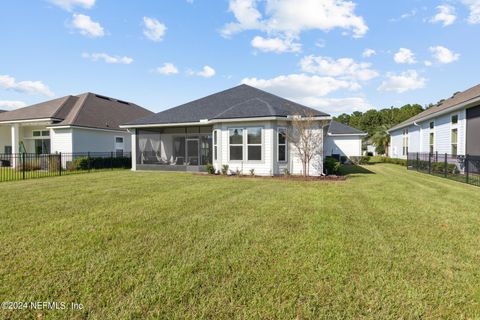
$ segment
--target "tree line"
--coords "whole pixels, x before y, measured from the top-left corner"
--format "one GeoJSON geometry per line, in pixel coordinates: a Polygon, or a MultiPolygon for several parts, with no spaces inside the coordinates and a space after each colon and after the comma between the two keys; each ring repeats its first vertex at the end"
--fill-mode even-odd
{"type": "Polygon", "coordinates": [[[368,134],[365,140],[374,144],[378,154],[385,154],[387,151],[390,138],[387,132],[388,129],[410,118],[433,106],[431,105],[424,107],[419,104],[408,104],[401,107],[396,107],[386,108],[379,110],[372,109],[365,112],[356,111],[351,114],[344,113],[334,118],[334,120],[365,132],[368,134]]]}

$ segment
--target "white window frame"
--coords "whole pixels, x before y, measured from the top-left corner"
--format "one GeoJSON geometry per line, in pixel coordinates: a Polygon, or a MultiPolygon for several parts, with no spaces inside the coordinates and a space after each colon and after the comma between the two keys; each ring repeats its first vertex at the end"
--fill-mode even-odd
{"type": "Polygon", "coordinates": [[[115,154],[118,154],[120,149],[121,151],[122,149],[122,154],[125,153],[125,138],[122,136],[115,136],[114,139],[114,148],[115,154]],[[117,138],[121,138],[122,139],[121,146],[122,144],[122,148],[119,148],[117,147],[119,143],[117,142],[117,138]]]}
{"type": "Polygon", "coordinates": [[[453,156],[453,152],[452,151],[454,143],[452,142],[453,130],[455,130],[456,128],[457,133],[457,137],[455,145],[456,145],[457,149],[455,156],[459,154],[459,148],[458,150],[459,145],[458,140],[459,142],[459,129],[460,115],[457,113],[453,114],[452,114],[450,118],[451,122],[450,120],[451,127],[450,125],[450,152],[453,156]],[[454,116],[457,116],[457,123],[453,123],[453,121],[452,121],[454,116]]]}
{"type": "Polygon", "coordinates": [[[212,154],[213,161],[218,161],[218,138],[219,130],[214,130],[213,133],[213,156],[212,154]]]}
{"type": "Polygon", "coordinates": [[[245,131],[245,138],[244,143],[246,146],[245,150],[246,152],[246,161],[249,162],[259,162],[263,161],[264,156],[263,155],[264,148],[263,147],[264,136],[263,138],[264,131],[262,126],[252,126],[252,127],[248,127],[244,129],[245,131]],[[256,143],[249,143],[248,140],[248,130],[250,130],[251,129],[260,129],[260,140],[261,138],[260,144],[256,143]],[[260,159],[250,160],[249,158],[249,154],[248,150],[250,146],[255,146],[260,147],[260,159]]]}
{"type": "Polygon", "coordinates": [[[230,127],[232,128],[227,128],[228,132],[228,158],[230,162],[240,162],[245,161],[245,129],[242,127],[230,127]],[[242,144],[231,144],[230,141],[230,130],[242,130],[242,144]],[[237,159],[231,159],[231,154],[230,150],[232,146],[237,146],[235,147],[241,146],[242,148],[242,158],[241,160],[237,159]]]}
{"type": "Polygon", "coordinates": [[[408,156],[409,142],[409,132],[408,128],[404,128],[402,132],[402,156],[408,156]]]}
{"type": "Polygon", "coordinates": [[[285,127],[278,127],[277,130],[277,161],[280,163],[284,163],[288,162],[288,143],[286,135],[287,133],[287,128],[285,127]],[[284,146],[285,148],[285,160],[281,160],[279,159],[280,151],[279,153],[280,146],[284,146]],[[282,130],[285,132],[285,143],[281,145],[279,141],[280,133],[282,130]]]}
{"type": "Polygon", "coordinates": [[[48,130],[32,130],[32,135],[33,139],[45,139],[45,137],[51,138],[50,137],[50,131],[48,130]],[[40,134],[37,136],[35,136],[34,133],[37,132],[40,134]],[[49,133],[47,135],[43,135],[44,131],[45,132],[49,133]]]}

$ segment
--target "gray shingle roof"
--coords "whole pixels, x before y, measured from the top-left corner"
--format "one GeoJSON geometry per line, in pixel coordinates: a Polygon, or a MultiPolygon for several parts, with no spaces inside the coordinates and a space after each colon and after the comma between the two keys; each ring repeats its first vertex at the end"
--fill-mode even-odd
{"type": "Polygon", "coordinates": [[[366,135],[366,133],[362,131],[339,122],[331,120],[328,130],[328,133],[334,135],[342,135],[346,134],[351,135],[366,135]]]}
{"type": "Polygon", "coordinates": [[[67,96],[26,107],[6,112],[0,114],[0,122],[5,121],[29,120],[44,119],[55,119],[53,126],[77,126],[106,129],[113,129],[118,130],[120,124],[154,114],[152,112],[132,103],[127,102],[90,93],[85,93],[77,96],[67,96]]]}
{"type": "Polygon", "coordinates": [[[427,117],[434,117],[436,113],[452,108],[460,104],[465,103],[480,96],[480,84],[461,92],[460,92],[449,98],[445,100],[437,106],[432,107],[401,123],[390,128],[389,131],[401,128],[405,126],[409,125],[415,121],[427,117]]]}
{"type": "Polygon", "coordinates": [[[256,117],[285,117],[292,115],[305,113],[317,116],[328,116],[328,114],[322,112],[302,105],[244,84],[205,97],[158,113],[126,124],[129,125],[161,124],[176,123],[191,123],[206,119],[210,120],[217,119],[251,118],[256,117]]]}

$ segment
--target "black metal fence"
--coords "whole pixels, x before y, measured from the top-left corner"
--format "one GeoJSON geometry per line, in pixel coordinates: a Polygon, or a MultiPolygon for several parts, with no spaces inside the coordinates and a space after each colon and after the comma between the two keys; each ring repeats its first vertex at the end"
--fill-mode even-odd
{"type": "Polygon", "coordinates": [[[21,153],[15,154],[0,154],[0,182],[18,180],[65,175],[79,173],[84,173],[101,170],[126,169],[131,168],[131,153],[99,152],[87,152],[83,153],[66,153],[44,154],[21,153]]]}
{"type": "Polygon", "coordinates": [[[441,154],[437,152],[435,153],[409,153],[407,160],[407,169],[426,173],[478,186],[480,186],[480,156],[476,155],[461,155],[441,154]]]}

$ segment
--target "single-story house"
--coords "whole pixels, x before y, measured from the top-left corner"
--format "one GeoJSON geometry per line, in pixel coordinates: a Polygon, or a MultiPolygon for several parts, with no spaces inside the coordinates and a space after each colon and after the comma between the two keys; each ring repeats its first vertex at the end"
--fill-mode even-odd
{"type": "Polygon", "coordinates": [[[401,158],[406,159],[409,153],[432,153],[447,154],[455,156],[470,154],[471,155],[480,155],[480,84],[467,90],[460,92],[413,117],[395,126],[388,130],[391,136],[389,155],[393,158],[401,158]]]}
{"type": "Polygon", "coordinates": [[[315,121],[315,130],[322,139],[322,144],[309,169],[311,175],[319,175],[323,173],[323,149],[327,155],[336,154],[361,155],[361,142],[354,140],[362,138],[357,131],[353,132],[351,128],[335,123],[331,126],[331,117],[325,113],[299,104],[247,85],[241,85],[128,123],[120,127],[129,129],[132,133],[132,170],[164,170],[203,171],[206,164],[212,164],[218,172],[227,164],[231,173],[236,172],[247,174],[252,170],[258,175],[280,175],[286,170],[294,174],[302,174],[303,166],[291,143],[287,138],[287,131],[295,117],[306,115],[315,121]],[[329,147],[327,151],[323,148],[323,144],[329,147]]]}
{"type": "Polygon", "coordinates": [[[332,120],[328,126],[327,131],[327,137],[324,143],[324,156],[345,157],[357,157],[362,155],[362,139],[368,134],[357,129],[333,120],[332,120]]]}
{"type": "Polygon", "coordinates": [[[120,124],[153,114],[152,112],[132,103],[107,97],[92,93],[85,93],[77,96],[71,95],[6,112],[0,113],[0,153],[10,154],[15,153],[33,153],[40,154],[61,153],[98,152],[131,152],[131,135],[126,129],[118,127],[120,124]]]}

